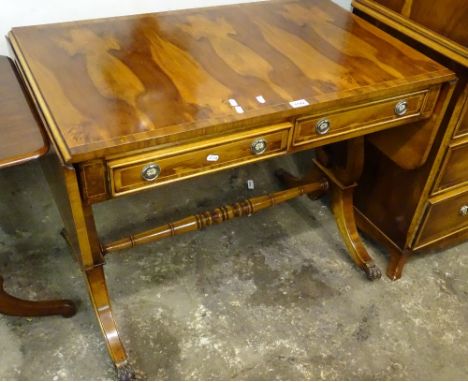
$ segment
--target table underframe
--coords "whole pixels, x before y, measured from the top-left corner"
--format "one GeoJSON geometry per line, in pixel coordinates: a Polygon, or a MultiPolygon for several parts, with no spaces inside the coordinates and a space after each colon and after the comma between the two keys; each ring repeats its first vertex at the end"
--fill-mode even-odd
{"type": "MultiPolygon", "coordinates": [[[[317,198],[330,191],[331,196],[331,206],[341,236],[351,257],[357,266],[366,272],[368,279],[373,280],[381,278],[381,272],[367,252],[357,231],[353,206],[353,193],[363,169],[364,157],[364,137],[362,136],[316,149],[316,158],[312,160],[310,172],[301,180],[281,170],[276,173],[287,189],[277,193],[251,199],[231,205],[224,206],[211,212],[207,212],[182,219],[183,222],[192,221],[193,230],[253,213],[304,194],[317,198]]],[[[168,228],[168,233],[165,237],[185,232],[177,229],[184,223],[176,222],[137,235],[133,235],[113,243],[103,244],[99,239],[93,215],[92,205],[86,202],[81,190],[77,170],[72,166],[64,166],[55,155],[48,155],[42,159],[43,168],[64,221],[66,236],[78,259],[83,271],[91,302],[106,343],[109,354],[117,370],[118,378],[122,380],[130,379],[134,376],[113,315],[104,272],[105,256],[117,250],[160,239],[154,233],[168,228]]]]}

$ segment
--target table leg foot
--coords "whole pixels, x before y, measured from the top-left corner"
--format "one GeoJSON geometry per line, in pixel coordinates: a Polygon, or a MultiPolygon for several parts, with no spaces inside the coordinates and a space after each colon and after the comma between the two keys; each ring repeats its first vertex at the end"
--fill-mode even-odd
{"type": "Polygon", "coordinates": [[[401,278],[403,270],[408,258],[410,255],[410,251],[406,250],[400,253],[393,251],[390,255],[390,260],[386,272],[387,276],[393,281],[395,281],[401,278]]]}
{"type": "Polygon", "coordinates": [[[127,359],[127,356],[123,345],[120,339],[118,330],[114,319],[104,273],[103,265],[96,265],[95,267],[85,270],[85,278],[87,282],[90,298],[101,329],[105,339],[109,354],[117,369],[119,374],[123,376],[128,375],[127,359]]]}
{"type": "Polygon", "coordinates": [[[369,280],[375,280],[381,278],[382,273],[368,253],[363,244],[356,225],[353,207],[353,188],[341,189],[336,185],[332,185],[332,196],[331,198],[332,210],[334,214],[339,231],[350,255],[358,267],[359,266],[365,272],[369,280]]]}
{"type": "Polygon", "coordinates": [[[374,264],[370,264],[368,263],[364,265],[364,270],[368,279],[371,281],[381,278],[382,274],[381,270],[374,264]]]}
{"type": "Polygon", "coordinates": [[[30,301],[24,300],[12,296],[3,290],[3,280],[0,275],[0,313],[7,315],[29,317],[56,315],[60,315],[66,318],[71,317],[76,314],[76,308],[74,303],[69,300],[30,301]]]}
{"type": "Polygon", "coordinates": [[[129,381],[136,380],[136,375],[134,370],[127,362],[124,363],[116,366],[117,379],[120,381],[129,381]]]}

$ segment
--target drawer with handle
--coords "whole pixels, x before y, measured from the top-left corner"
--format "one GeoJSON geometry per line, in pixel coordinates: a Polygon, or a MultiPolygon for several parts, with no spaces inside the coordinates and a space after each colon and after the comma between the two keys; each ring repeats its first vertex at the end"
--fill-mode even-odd
{"type": "Polygon", "coordinates": [[[287,123],[280,124],[206,140],[199,142],[172,147],[134,156],[108,161],[107,165],[110,176],[110,189],[113,196],[125,194],[219,170],[280,155],[287,152],[293,124],[287,123]]]}
{"type": "MultiPolygon", "coordinates": [[[[408,119],[416,120],[423,117],[428,117],[432,112],[434,106],[434,102],[426,102],[428,98],[432,100],[436,99],[436,97],[427,97],[431,94],[431,90],[423,90],[423,91],[383,100],[345,108],[325,114],[320,114],[302,117],[297,119],[293,139],[293,145],[297,146],[309,144],[313,142],[319,142],[330,139],[332,137],[339,136],[364,130],[375,131],[402,123],[409,122],[408,119]]],[[[438,89],[432,90],[438,93],[438,89]]]]}
{"type": "Polygon", "coordinates": [[[416,249],[426,246],[452,235],[456,234],[462,231],[468,230],[468,186],[455,192],[447,193],[430,198],[424,215],[422,224],[415,245],[416,249]]]}
{"type": "Polygon", "coordinates": [[[451,144],[448,149],[445,157],[442,163],[440,171],[434,187],[434,194],[445,190],[464,185],[468,183],[468,140],[464,144],[451,144]]]}

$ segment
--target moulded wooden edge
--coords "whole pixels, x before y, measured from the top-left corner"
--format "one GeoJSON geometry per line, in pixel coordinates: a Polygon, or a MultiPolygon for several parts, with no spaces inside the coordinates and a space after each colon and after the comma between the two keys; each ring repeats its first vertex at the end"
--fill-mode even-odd
{"type": "Polygon", "coordinates": [[[354,210],[357,224],[360,231],[364,232],[364,233],[374,240],[382,244],[387,248],[394,251],[401,253],[403,252],[403,249],[390,238],[382,231],[370,220],[354,205],[354,210]]]}
{"type": "Polygon", "coordinates": [[[421,222],[417,234],[415,236],[411,247],[419,250],[419,249],[431,246],[431,245],[458,233],[468,230],[468,225],[454,230],[447,230],[444,232],[440,232],[440,234],[437,238],[429,239],[423,242],[421,237],[423,233],[427,223],[429,215],[431,211],[434,206],[452,199],[464,194],[468,195],[468,186],[462,186],[450,191],[445,192],[441,194],[431,197],[427,200],[424,206],[424,211],[421,216],[421,222]]]}
{"type": "Polygon", "coordinates": [[[406,18],[397,12],[386,8],[369,0],[353,0],[351,4],[353,8],[360,10],[373,18],[406,35],[455,61],[463,66],[468,67],[468,49],[452,40],[413,21],[406,18]]]}
{"type": "Polygon", "coordinates": [[[447,151],[441,164],[439,173],[434,184],[433,192],[431,196],[436,196],[460,187],[464,186],[468,184],[468,179],[459,183],[450,185],[442,185],[441,183],[446,170],[447,166],[450,161],[454,151],[458,149],[464,149],[468,148],[468,136],[466,139],[460,140],[456,142],[452,143],[447,147],[447,151]]]}
{"type": "MultiPolygon", "coordinates": [[[[1,169],[21,164],[38,158],[44,155],[48,152],[49,148],[49,142],[44,130],[38,120],[37,123],[37,127],[39,131],[42,138],[42,145],[38,144],[38,148],[32,151],[30,151],[14,156],[0,159],[0,169],[1,169]]],[[[29,111],[33,114],[34,110],[31,110],[31,101],[28,97],[27,93],[24,88],[19,74],[13,61],[11,58],[4,56],[0,56],[7,59],[9,63],[14,74],[18,81],[18,85],[21,89],[26,100],[29,106],[29,111]]],[[[32,118],[36,120],[38,118],[32,118]]]]}
{"type": "Polygon", "coordinates": [[[428,242],[414,248],[413,252],[418,254],[423,252],[432,251],[440,251],[448,248],[462,243],[468,239],[468,227],[465,227],[447,234],[440,237],[435,240],[428,242]]]}
{"type": "MultiPolygon", "coordinates": [[[[13,53],[19,64],[19,70],[37,106],[50,137],[60,156],[63,163],[67,164],[80,162],[125,153],[129,151],[145,151],[148,147],[173,143],[182,138],[186,140],[194,139],[200,129],[211,135],[219,134],[221,129],[226,129],[225,133],[233,133],[249,126],[259,127],[287,121],[311,113],[316,113],[322,110],[336,110],[336,99],[330,94],[312,105],[299,109],[292,109],[287,104],[273,107],[267,116],[254,114],[250,116],[226,122],[220,117],[204,124],[200,124],[199,128],[184,132],[183,138],[178,134],[162,137],[152,136],[145,132],[134,134],[131,142],[121,143],[121,137],[106,141],[107,148],[101,141],[71,148],[68,147],[29,67],[21,49],[14,36],[10,31],[8,38],[13,53]]],[[[371,88],[368,93],[358,92],[352,90],[339,94],[339,99],[347,105],[367,101],[371,98],[398,96],[398,93],[443,83],[456,79],[455,74],[447,68],[442,68],[436,71],[415,76],[409,79],[388,81],[371,88]]]]}
{"type": "Polygon", "coordinates": [[[55,151],[63,164],[67,164],[67,159],[71,159],[71,157],[67,156],[68,151],[64,154],[62,151],[63,143],[58,143],[55,136],[50,131],[50,123],[54,124],[54,120],[46,108],[45,112],[40,105],[45,105],[44,101],[38,98],[37,87],[31,81],[32,78],[27,65],[24,61],[22,54],[18,53],[19,48],[14,40],[14,38],[11,33],[6,36],[7,41],[12,52],[19,77],[21,76],[22,82],[27,89],[30,97],[35,106],[39,116],[47,133],[49,140],[55,148],[55,151]],[[27,73],[24,71],[27,70],[27,73]]]}

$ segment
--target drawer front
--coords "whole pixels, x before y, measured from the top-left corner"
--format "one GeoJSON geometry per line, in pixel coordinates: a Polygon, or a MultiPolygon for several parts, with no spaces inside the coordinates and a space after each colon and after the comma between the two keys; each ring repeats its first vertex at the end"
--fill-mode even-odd
{"type": "Polygon", "coordinates": [[[451,235],[468,229],[468,189],[464,188],[463,190],[453,195],[446,198],[440,197],[434,197],[430,199],[424,216],[419,235],[417,239],[415,248],[423,247],[451,235]]]}
{"type": "Polygon", "coordinates": [[[450,188],[462,185],[468,182],[468,142],[461,145],[448,147],[447,153],[442,164],[440,174],[437,179],[434,191],[437,192],[450,188]]]}
{"type": "Polygon", "coordinates": [[[409,119],[414,119],[423,115],[428,116],[434,105],[430,105],[430,110],[424,110],[426,100],[429,90],[423,91],[368,104],[345,109],[333,113],[316,115],[299,118],[296,123],[293,141],[293,146],[298,146],[321,140],[326,140],[331,137],[374,127],[385,127],[405,122],[409,119]]]}
{"type": "Polygon", "coordinates": [[[467,92],[468,94],[468,85],[467,85],[465,90],[465,99],[460,118],[459,119],[455,132],[454,137],[457,138],[461,137],[466,136],[468,135],[468,95],[466,95],[467,92]]]}
{"type": "Polygon", "coordinates": [[[110,188],[113,195],[121,195],[164,184],[231,167],[280,155],[287,152],[293,124],[287,123],[276,125],[247,132],[175,147],[128,158],[121,159],[108,162],[110,178],[110,188]]]}

